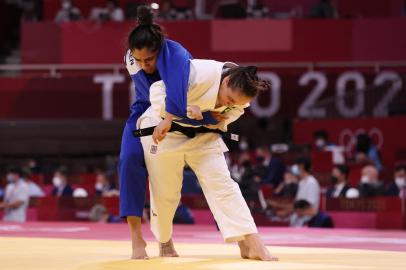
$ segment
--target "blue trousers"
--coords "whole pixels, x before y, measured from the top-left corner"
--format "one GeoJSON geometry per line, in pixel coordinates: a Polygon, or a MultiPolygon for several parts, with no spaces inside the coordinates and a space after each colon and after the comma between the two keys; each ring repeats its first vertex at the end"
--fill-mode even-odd
{"type": "Polygon", "coordinates": [[[147,170],[145,165],[143,149],[139,138],[132,135],[132,131],[136,128],[136,122],[138,118],[142,113],[133,113],[126,123],[123,133],[118,168],[120,184],[120,217],[135,216],[142,217],[145,201],[146,190],[147,170]]]}

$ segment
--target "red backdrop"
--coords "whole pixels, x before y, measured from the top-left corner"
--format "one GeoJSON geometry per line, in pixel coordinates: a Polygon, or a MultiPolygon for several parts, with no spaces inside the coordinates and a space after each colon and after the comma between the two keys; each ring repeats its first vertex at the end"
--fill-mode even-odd
{"type": "MultiPolygon", "coordinates": [[[[406,61],[406,18],[388,18],[386,19],[326,20],[265,20],[227,21],[215,20],[211,21],[169,22],[163,24],[170,38],[180,42],[191,51],[195,58],[207,58],[240,62],[308,61],[316,62],[329,61],[406,61]]],[[[126,49],[126,37],[135,22],[111,23],[100,24],[89,22],[66,23],[59,25],[49,22],[24,23],[22,27],[22,63],[122,63],[123,55],[126,49]]]]}

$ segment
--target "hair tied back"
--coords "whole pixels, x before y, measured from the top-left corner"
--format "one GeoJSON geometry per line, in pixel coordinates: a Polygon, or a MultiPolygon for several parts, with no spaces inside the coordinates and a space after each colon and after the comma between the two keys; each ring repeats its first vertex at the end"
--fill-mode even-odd
{"type": "Polygon", "coordinates": [[[142,5],[137,8],[137,21],[139,25],[142,25],[149,26],[153,24],[153,15],[152,11],[150,7],[146,5],[142,5]]]}

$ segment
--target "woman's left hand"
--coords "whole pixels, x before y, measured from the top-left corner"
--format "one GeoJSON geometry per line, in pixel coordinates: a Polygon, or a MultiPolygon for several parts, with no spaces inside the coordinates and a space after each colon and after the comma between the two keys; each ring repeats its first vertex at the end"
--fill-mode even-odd
{"type": "Polygon", "coordinates": [[[172,117],[167,117],[159,123],[158,126],[156,126],[152,135],[152,138],[154,142],[154,143],[158,144],[160,140],[161,141],[166,137],[166,133],[170,130],[172,123],[172,117]]]}

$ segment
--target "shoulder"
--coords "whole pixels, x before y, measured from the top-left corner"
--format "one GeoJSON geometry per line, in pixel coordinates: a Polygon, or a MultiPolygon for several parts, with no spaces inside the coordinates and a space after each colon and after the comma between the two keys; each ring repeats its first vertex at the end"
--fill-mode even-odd
{"type": "Polygon", "coordinates": [[[183,47],[180,43],[177,42],[172,40],[166,39],[161,49],[160,54],[161,57],[170,57],[174,58],[188,59],[192,58],[191,55],[187,49],[183,47]]]}
{"type": "Polygon", "coordinates": [[[308,178],[309,181],[308,182],[314,185],[319,185],[319,184],[316,178],[312,175],[311,174],[308,178]]]}
{"type": "Polygon", "coordinates": [[[20,180],[18,184],[18,188],[21,189],[29,189],[29,186],[27,182],[20,180]]]}
{"type": "Polygon", "coordinates": [[[134,75],[140,71],[141,69],[137,63],[136,62],[134,58],[131,54],[131,51],[129,50],[128,49],[124,57],[124,64],[126,65],[127,71],[128,71],[130,75],[134,75]]]}

